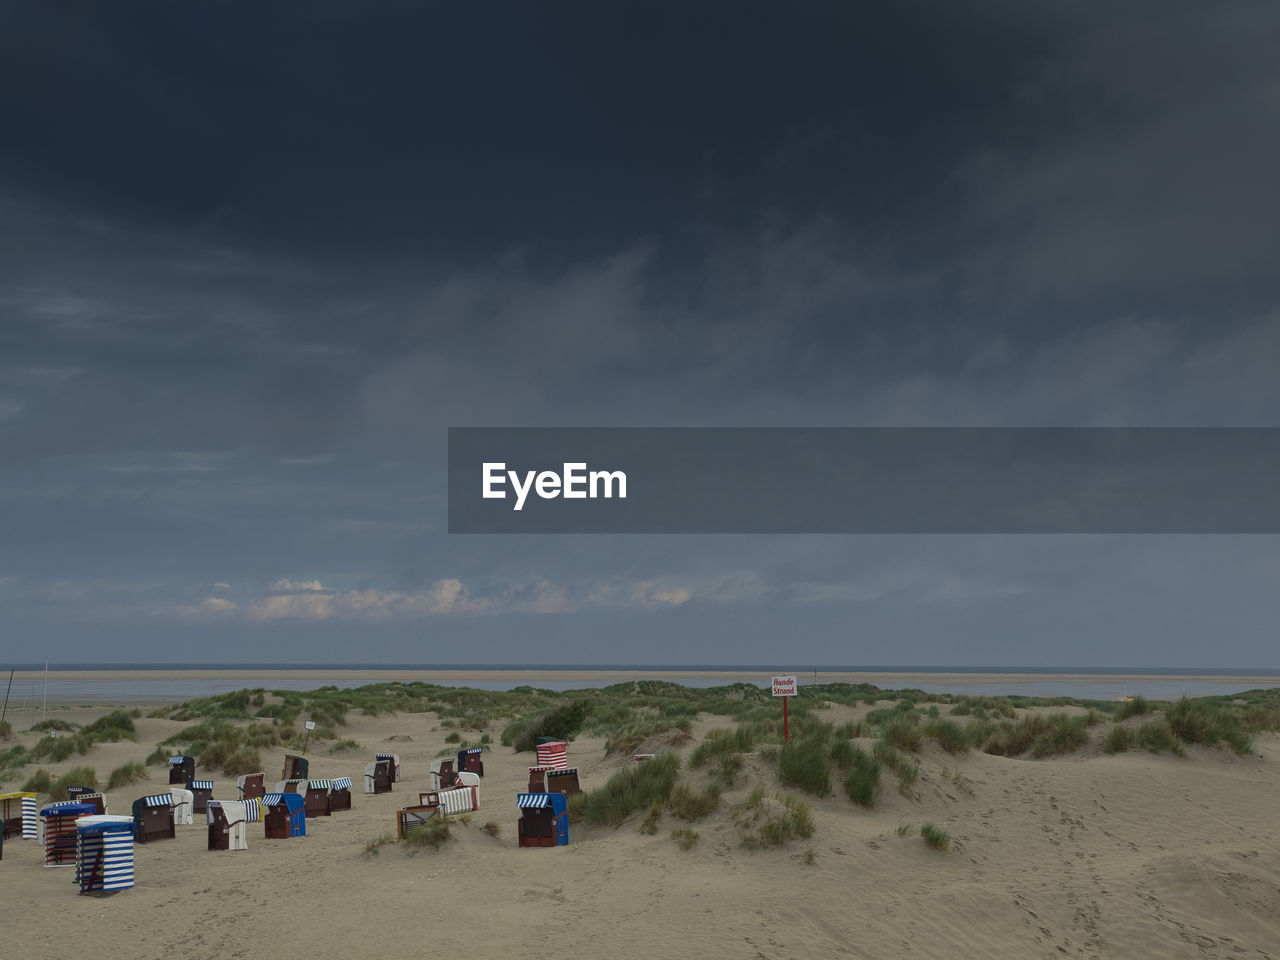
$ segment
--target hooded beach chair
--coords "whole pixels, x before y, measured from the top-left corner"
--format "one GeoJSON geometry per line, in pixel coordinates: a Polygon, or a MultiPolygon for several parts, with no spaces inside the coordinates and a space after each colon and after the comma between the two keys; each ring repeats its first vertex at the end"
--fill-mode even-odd
{"type": "Polygon", "coordinates": [[[456,761],[452,758],[438,758],[429,763],[429,785],[432,790],[444,789],[457,783],[454,767],[456,761]]]}
{"type": "Polygon", "coordinates": [[[135,800],[132,806],[136,842],[145,843],[176,836],[173,811],[173,797],[171,793],[143,796],[135,800]]]}
{"type": "Polygon", "coordinates": [[[517,797],[517,806],[522,814],[518,822],[518,846],[523,847],[548,847],[568,844],[567,797],[558,793],[519,793],[517,797]]]}
{"type": "Polygon", "coordinates": [[[330,799],[333,781],[312,779],[306,782],[306,786],[303,792],[305,813],[308,818],[331,815],[330,799]]]}
{"type": "Polygon", "coordinates": [[[560,793],[566,796],[572,796],[581,792],[577,768],[568,768],[564,769],[551,769],[546,772],[546,791],[550,793],[560,793]]]}
{"type": "Polygon", "coordinates": [[[208,828],[208,850],[247,850],[247,824],[258,820],[260,816],[260,806],[258,797],[249,800],[227,801],[210,801],[206,809],[206,817],[208,828]]]}
{"type": "Polygon", "coordinates": [[[471,772],[483,777],[484,773],[484,766],[482,758],[483,748],[479,747],[465,748],[457,753],[457,768],[459,772],[471,772]]]}
{"type": "Polygon", "coordinates": [[[97,815],[109,815],[105,796],[99,792],[83,792],[72,798],[77,802],[89,804],[95,806],[97,815]]]}
{"type": "Polygon", "coordinates": [[[183,755],[176,755],[169,758],[169,784],[176,784],[185,785],[194,779],[195,769],[195,757],[183,755]]]}
{"type": "Polygon", "coordinates": [[[562,741],[551,741],[536,744],[537,766],[555,769],[567,769],[567,744],[562,741]]]}
{"type": "Polygon", "coordinates": [[[37,792],[11,792],[0,795],[0,817],[3,821],[3,836],[34,840],[38,837],[37,792]]]}
{"type": "Polygon", "coordinates": [[[444,814],[448,816],[478,811],[478,786],[471,785],[455,787],[436,791],[430,791],[419,794],[419,804],[426,806],[438,806],[444,814]]]}
{"type": "Polygon", "coordinates": [[[201,814],[205,813],[207,803],[212,797],[214,789],[214,781],[207,781],[193,780],[188,784],[188,788],[192,794],[192,810],[194,814],[201,814]]]}
{"type": "Polygon", "coordinates": [[[180,787],[171,787],[170,791],[173,801],[173,817],[175,825],[194,825],[194,795],[193,791],[180,787]]]}
{"type": "Polygon", "coordinates": [[[401,781],[401,774],[400,761],[398,755],[390,753],[375,753],[375,761],[389,761],[390,765],[390,779],[392,783],[401,781]]]}
{"type": "Polygon", "coordinates": [[[392,791],[391,760],[378,760],[365,766],[365,794],[378,794],[392,791]]]}
{"type": "Polygon", "coordinates": [[[261,799],[265,794],[265,773],[260,772],[238,776],[237,784],[238,799],[261,799]]]}
{"type": "Polygon", "coordinates": [[[304,757],[293,755],[285,755],[283,768],[280,776],[281,780],[304,779],[308,778],[309,761],[304,757]]]}
{"type": "Polygon", "coordinates": [[[81,894],[114,893],[134,887],[134,846],[133,821],[131,817],[103,815],[88,815],[76,819],[76,880],[81,894]]]}
{"type": "Polygon", "coordinates": [[[49,866],[75,865],[77,842],[75,821],[80,817],[95,815],[96,809],[93,805],[67,801],[49,805],[41,809],[39,815],[43,823],[44,865],[49,866]]]}
{"type": "Polygon", "coordinates": [[[343,777],[331,780],[332,786],[330,791],[329,804],[331,812],[351,809],[351,792],[352,782],[350,778],[343,777]]]}
{"type": "Polygon", "coordinates": [[[295,793],[270,793],[261,800],[265,835],[269,839],[285,839],[294,837],[305,836],[305,804],[303,796],[295,793]]]}

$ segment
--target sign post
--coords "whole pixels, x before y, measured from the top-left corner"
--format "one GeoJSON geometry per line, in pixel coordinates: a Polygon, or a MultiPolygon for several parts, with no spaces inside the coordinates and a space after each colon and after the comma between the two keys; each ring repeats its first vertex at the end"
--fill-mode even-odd
{"type": "Polygon", "coordinates": [[[307,743],[309,743],[310,732],[316,728],[316,722],[309,720],[304,722],[304,726],[307,732],[303,747],[303,755],[306,756],[306,751],[307,743]]]}
{"type": "Polygon", "coordinates": [[[789,740],[788,701],[790,697],[796,695],[797,687],[797,679],[795,675],[772,676],[772,696],[783,698],[784,741],[789,740]]]}

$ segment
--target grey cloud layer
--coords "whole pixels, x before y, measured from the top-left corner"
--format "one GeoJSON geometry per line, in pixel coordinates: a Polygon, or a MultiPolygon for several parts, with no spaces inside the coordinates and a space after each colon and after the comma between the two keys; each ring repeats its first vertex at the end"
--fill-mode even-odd
{"type": "Polygon", "coordinates": [[[1280,416],[1277,192],[1280,18],[1272,5],[981,5],[910,4],[876,12],[817,7],[758,20],[686,10],[618,26],[608,11],[518,14],[491,31],[486,54],[465,41],[428,57],[405,36],[475,36],[469,15],[394,7],[383,24],[342,3],[316,10],[301,33],[275,14],[229,5],[199,32],[172,11],[133,32],[104,7],[71,24],[36,8],[2,13],[0,184],[0,621],[85,651],[128,634],[166,650],[165,629],[209,630],[248,658],[261,640],[307,626],[341,660],[340,625],[369,624],[378,656],[448,658],[453,637],[498,660],[521,659],[509,624],[591,662],[642,660],[650,649],[694,661],[750,659],[782,631],[829,660],[1085,662],[1110,656],[1123,633],[1131,662],[1202,663],[1211,610],[1230,609],[1215,631],[1216,650],[1239,666],[1275,659],[1258,626],[1277,611],[1258,573],[1277,569],[1272,540],[1056,541],[781,538],[451,538],[444,535],[444,428],[463,425],[1275,425],[1280,416]],[[617,646],[601,654],[590,638],[614,614],[617,646]]]}

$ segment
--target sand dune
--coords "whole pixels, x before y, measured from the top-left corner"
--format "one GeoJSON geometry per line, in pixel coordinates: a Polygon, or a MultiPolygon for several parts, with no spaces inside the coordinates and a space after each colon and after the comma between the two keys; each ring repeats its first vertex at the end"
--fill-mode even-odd
{"type": "MultiPolygon", "coordinates": [[[[441,849],[412,853],[394,842],[369,855],[368,842],[394,830],[394,812],[427,788],[427,765],[446,744],[431,714],[354,717],[341,734],[359,742],[360,750],[335,756],[312,744],[312,776],[356,778],[352,811],[308,821],[306,838],[267,842],[258,823],[250,826],[248,851],[209,853],[202,817],[172,840],[135,847],[137,887],[109,897],[77,896],[71,868],[43,869],[36,844],[12,838],[5,843],[0,878],[4,955],[25,958],[218,958],[272,955],[329,957],[461,955],[475,957],[746,957],[795,958],[1280,957],[1280,737],[1260,735],[1251,757],[1193,748],[1186,759],[1143,753],[1030,761],[973,753],[958,759],[930,745],[922,752],[918,800],[902,797],[889,783],[876,810],[862,811],[842,796],[811,800],[817,828],[813,838],[763,850],[745,850],[726,807],[747,791],[747,781],[696,828],[701,838],[691,851],[681,851],[668,835],[680,822],[667,816],[654,836],[642,835],[632,821],[616,831],[572,826],[568,848],[517,849],[515,794],[525,788],[531,757],[497,745],[486,757],[479,812],[441,849]],[[358,793],[363,766],[376,750],[400,754],[404,778],[389,795],[358,793]],[[933,821],[955,838],[952,850],[938,853],[897,828],[933,821]],[[489,819],[502,825],[497,839],[479,829],[489,819]]],[[[139,741],[99,745],[87,756],[44,766],[54,772],[89,763],[103,780],[113,767],[143,758],[181,723],[140,718],[139,741]]],[[[569,745],[585,787],[597,785],[630,760],[605,756],[602,741],[586,738],[569,745]]],[[[112,813],[127,813],[133,798],[166,786],[165,771],[152,767],[153,780],[107,793],[112,813]]],[[[216,781],[215,797],[235,798],[234,778],[200,770],[216,781]]],[[[772,774],[754,757],[748,769],[776,791],[772,774]]],[[[267,751],[269,781],[278,773],[281,752],[267,751]]],[[[96,715],[91,709],[59,713],[82,724],[96,715]]],[[[703,718],[694,727],[695,738],[724,721],[703,718]]],[[[861,711],[839,706],[830,717],[838,722],[861,711]]]]}

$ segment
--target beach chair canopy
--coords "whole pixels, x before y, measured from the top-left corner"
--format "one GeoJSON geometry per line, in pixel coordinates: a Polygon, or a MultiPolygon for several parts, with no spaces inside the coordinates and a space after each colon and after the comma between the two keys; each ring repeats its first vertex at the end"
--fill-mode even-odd
{"type": "Polygon", "coordinates": [[[174,798],[172,793],[153,795],[142,797],[135,800],[132,805],[132,810],[134,817],[141,816],[148,808],[167,808],[171,810],[174,804],[174,798]]]}
{"type": "Polygon", "coordinates": [[[39,815],[43,817],[53,817],[74,816],[79,817],[95,815],[97,811],[96,805],[69,801],[64,801],[46,806],[39,811],[39,815]]]}
{"type": "Polygon", "coordinates": [[[553,793],[519,793],[517,797],[517,808],[522,809],[540,809],[550,807],[555,814],[567,812],[567,799],[563,794],[553,793]]]}
{"type": "Polygon", "coordinates": [[[304,797],[295,793],[271,793],[263,797],[261,803],[265,807],[272,807],[280,805],[284,805],[290,814],[303,809],[305,805],[304,797]]]}

